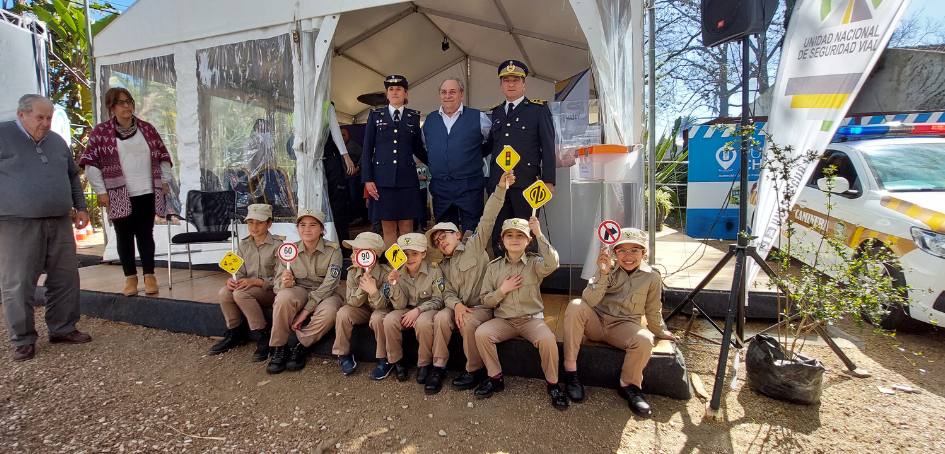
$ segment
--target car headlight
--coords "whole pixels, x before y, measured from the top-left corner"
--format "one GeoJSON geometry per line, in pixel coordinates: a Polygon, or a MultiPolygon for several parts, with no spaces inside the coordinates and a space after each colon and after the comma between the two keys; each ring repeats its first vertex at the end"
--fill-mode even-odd
{"type": "Polygon", "coordinates": [[[916,227],[912,227],[911,231],[915,244],[922,250],[938,257],[945,258],[945,235],[916,227]]]}

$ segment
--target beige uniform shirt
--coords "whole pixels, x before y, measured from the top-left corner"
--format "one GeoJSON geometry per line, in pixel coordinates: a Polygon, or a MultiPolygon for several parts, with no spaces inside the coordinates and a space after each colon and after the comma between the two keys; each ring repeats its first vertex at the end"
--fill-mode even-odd
{"type": "MultiPolygon", "coordinates": [[[[420,266],[419,272],[416,278],[411,278],[405,266],[400,269],[398,279],[395,285],[389,285],[389,297],[394,310],[404,309],[408,307],[417,307],[421,313],[431,310],[438,310],[444,307],[446,299],[453,299],[453,306],[457,301],[455,293],[452,288],[446,281],[438,266],[430,264],[425,259],[420,266]]],[[[388,288],[385,284],[383,293],[388,293],[388,288]]]]}
{"type": "Polygon", "coordinates": [[[540,285],[543,279],[552,273],[559,265],[559,255],[543,235],[538,241],[539,254],[529,253],[524,254],[518,262],[512,263],[506,256],[498,258],[490,263],[487,267],[481,290],[481,303],[488,308],[495,308],[494,313],[495,318],[518,318],[534,316],[543,312],[543,303],[540,291],[540,285]],[[523,278],[522,287],[505,294],[499,289],[506,277],[522,274],[523,278]]]}
{"type": "MultiPolygon", "coordinates": [[[[342,262],[342,252],[338,244],[333,242],[327,242],[324,238],[320,238],[315,249],[311,251],[306,251],[304,244],[301,240],[294,243],[298,249],[298,256],[292,263],[291,270],[295,278],[295,285],[311,290],[304,310],[313,311],[318,304],[333,293],[339,285],[342,262]]],[[[276,269],[276,275],[280,276],[287,268],[286,263],[279,258],[276,269]]],[[[277,279],[274,289],[277,292],[285,287],[281,279],[277,279]]]]}
{"type": "MultiPolygon", "coordinates": [[[[498,215],[504,203],[506,192],[505,187],[500,184],[485,205],[484,211],[476,230],[471,237],[457,246],[451,257],[445,257],[439,265],[445,278],[457,293],[458,301],[469,307],[480,306],[482,280],[489,262],[489,258],[486,249],[490,244],[492,231],[498,215]]],[[[445,304],[452,309],[457,301],[449,300],[445,304]]]]}
{"type": "Polygon", "coordinates": [[[264,242],[258,247],[251,235],[241,240],[237,249],[237,255],[243,259],[243,263],[237,271],[235,276],[236,280],[245,278],[260,279],[264,280],[263,291],[273,288],[278,249],[284,240],[284,237],[274,236],[267,232],[264,242]]]}
{"type": "Polygon", "coordinates": [[[602,276],[599,270],[589,281],[582,295],[583,299],[596,310],[615,317],[628,319],[640,325],[641,317],[645,316],[647,330],[660,336],[665,328],[661,313],[662,305],[660,300],[661,292],[661,278],[658,272],[654,270],[646,263],[642,262],[637,269],[629,273],[618,266],[612,269],[609,274],[602,276]]]}
{"type": "Polygon", "coordinates": [[[376,280],[379,290],[372,295],[369,295],[359,287],[360,276],[364,275],[364,268],[355,264],[349,267],[346,280],[346,294],[345,303],[352,306],[357,307],[363,306],[365,302],[368,302],[369,307],[375,310],[384,308],[388,306],[390,302],[384,291],[385,284],[388,286],[387,293],[389,293],[389,285],[387,282],[387,277],[392,269],[386,264],[376,264],[372,269],[371,274],[376,280]]]}

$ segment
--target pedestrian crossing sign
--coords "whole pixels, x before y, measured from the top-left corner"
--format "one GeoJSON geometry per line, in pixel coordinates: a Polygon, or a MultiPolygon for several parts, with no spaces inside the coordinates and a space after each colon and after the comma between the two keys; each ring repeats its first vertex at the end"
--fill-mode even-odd
{"type": "Polygon", "coordinates": [[[243,263],[243,259],[242,259],[237,255],[232,252],[227,252],[223,259],[219,262],[219,266],[225,271],[230,274],[235,274],[243,263]]]}
{"type": "Polygon", "coordinates": [[[496,159],[498,165],[505,171],[509,171],[520,161],[520,157],[518,153],[510,146],[506,145],[500,152],[496,159]]]}
{"type": "Polygon", "coordinates": [[[407,260],[405,254],[401,248],[397,244],[393,244],[385,253],[385,257],[387,258],[390,265],[395,269],[399,269],[407,260]]]}

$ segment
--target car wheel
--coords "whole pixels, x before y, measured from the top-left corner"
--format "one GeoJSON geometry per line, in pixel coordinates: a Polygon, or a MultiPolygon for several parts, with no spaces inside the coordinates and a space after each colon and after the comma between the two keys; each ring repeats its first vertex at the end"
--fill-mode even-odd
{"type": "MultiPolygon", "coordinates": [[[[909,310],[909,306],[898,303],[884,304],[881,307],[887,312],[879,318],[878,322],[879,327],[886,330],[894,330],[906,332],[913,331],[917,331],[926,328],[926,324],[911,317],[909,310]]],[[[883,262],[884,274],[892,278],[894,286],[902,289],[901,291],[907,294],[905,277],[897,265],[883,262]]],[[[869,323],[875,325],[878,323],[865,311],[860,315],[869,323]]]]}

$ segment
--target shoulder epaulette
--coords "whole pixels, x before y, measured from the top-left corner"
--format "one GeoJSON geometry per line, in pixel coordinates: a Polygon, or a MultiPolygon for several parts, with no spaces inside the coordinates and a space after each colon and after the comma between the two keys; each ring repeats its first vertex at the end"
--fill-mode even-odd
{"type": "Polygon", "coordinates": [[[544,105],[548,102],[546,100],[536,99],[530,99],[530,102],[536,104],[540,105],[544,105]]]}
{"type": "Polygon", "coordinates": [[[378,107],[371,110],[371,113],[375,113],[382,114],[388,109],[385,107],[378,107]]]}
{"type": "Polygon", "coordinates": [[[490,264],[494,263],[506,257],[502,256],[501,256],[494,259],[490,262],[490,264]]]}
{"type": "Polygon", "coordinates": [[[407,108],[406,107],[404,108],[405,112],[407,112],[414,113],[419,115],[420,113],[420,111],[415,109],[407,108]]]}
{"type": "Polygon", "coordinates": [[[333,248],[338,249],[339,247],[338,243],[334,242],[327,242],[326,244],[332,247],[333,248]]]}
{"type": "Polygon", "coordinates": [[[284,236],[276,235],[272,235],[272,236],[275,240],[280,242],[284,242],[286,237],[284,236]]]}
{"type": "Polygon", "coordinates": [[[501,106],[506,102],[504,101],[501,102],[491,107],[489,110],[495,110],[495,109],[500,107],[501,106]]]}

